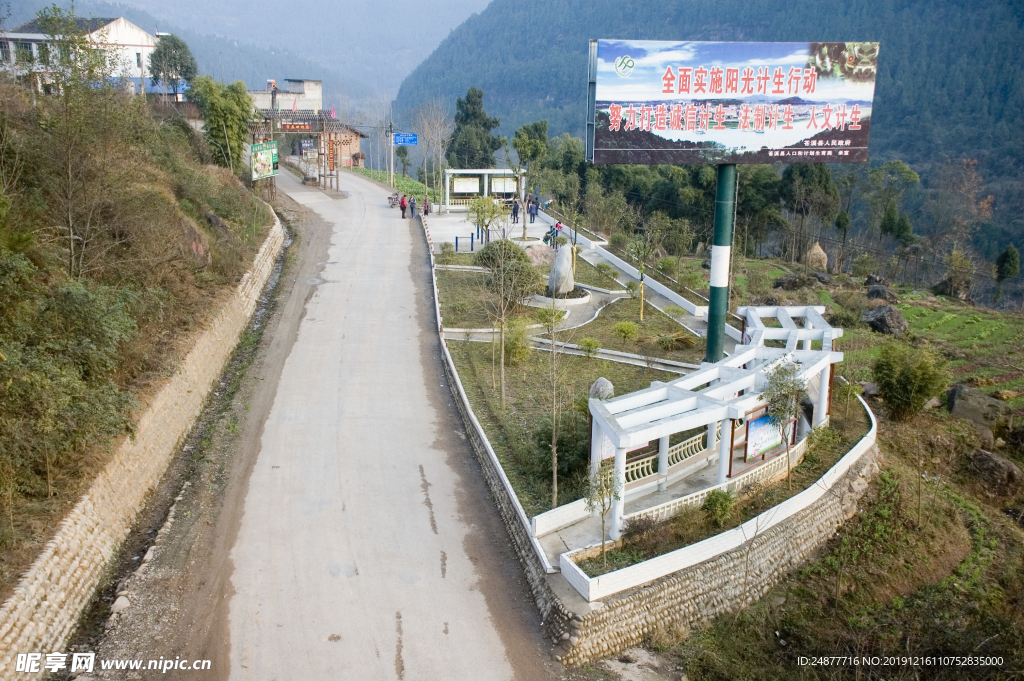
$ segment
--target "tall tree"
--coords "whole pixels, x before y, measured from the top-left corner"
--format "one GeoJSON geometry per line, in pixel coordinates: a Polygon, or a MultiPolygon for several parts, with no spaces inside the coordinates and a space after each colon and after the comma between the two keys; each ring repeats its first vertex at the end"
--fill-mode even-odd
{"type": "Polygon", "coordinates": [[[204,119],[204,132],[207,139],[216,150],[215,157],[220,165],[235,168],[240,166],[243,146],[248,136],[248,123],[252,115],[253,105],[244,83],[240,81],[227,85],[218,82],[207,76],[198,76],[193,82],[190,96],[196,103],[204,119]]]}
{"type": "Polygon", "coordinates": [[[790,164],[783,173],[780,192],[783,205],[794,214],[795,218],[791,236],[791,259],[800,258],[810,245],[808,230],[811,226],[809,222],[810,218],[817,218],[820,227],[832,223],[839,211],[839,191],[826,164],[790,164]]]}
{"type": "Polygon", "coordinates": [[[409,154],[407,146],[399,146],[395,148],[395,157],[401,162],[403,169],[403,176],[407,176],[407,168],[409,164],[409,154]]]}
{"type": "Polygon", "coordinates": [[[153,86],[158,85],[162,82],[171,88],[176,97],[179,86],[183,83],[190,86],[198,74],[197,64],[186,42],[176,35],[171,34],[160,37],[156,47],[150,55],[149,60],[149,69],[153,86]]]}
{"type": "Polygon", "coordinates": [[[449,165],[458,168],[492,168],[495,164],[494,152],[502,146],[503,138],[490,133],[500,125],[500,120],[487,115],[483,105],[483,91],[475,87],[470,87],[465,99],[459,98],[456,104],[455,127],[448,153],[449,165]]]}
{"type": "Polygon", "coordinates": [[[997,285],[994,302],[998,302],[1002,295],[1003,282],[1007,279],[1017,276],[1020,271],[1020,260],[1019,253],[1013,244],[1009,244],[999,255],[996,260],[996,264],[995,268],[997,285]]]}

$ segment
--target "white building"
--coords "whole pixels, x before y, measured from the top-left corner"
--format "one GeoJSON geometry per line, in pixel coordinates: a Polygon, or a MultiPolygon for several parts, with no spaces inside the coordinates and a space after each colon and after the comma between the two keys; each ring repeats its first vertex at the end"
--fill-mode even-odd
{"type": "MultiPolygon", "coordinates": [[[[98,47],[107,51],[113,58],[120,75],[130,82],[136,92],[153,89],[150,81],[149,58],[156,46],[158,38],[123,18],[75,18],[76,25],[79,30],[87,33],[88,39],[98,47]]],[[[48,37],[38,20],[34,19],[0,35],[0,66],[21,76],[35,75],[42,86],[45,81],[46,68],[40,62],[40,48],[48,42],[48,37]]]]}
{"type": "Polygon", "coordinates": [[[249,90],[255,109],[263,111],[300,112],[306,111],[317,113],[323,110],[322,81],[301,79],[284,79],[282,89],[275,80],[268,80],[266,90],[249,90]]]}

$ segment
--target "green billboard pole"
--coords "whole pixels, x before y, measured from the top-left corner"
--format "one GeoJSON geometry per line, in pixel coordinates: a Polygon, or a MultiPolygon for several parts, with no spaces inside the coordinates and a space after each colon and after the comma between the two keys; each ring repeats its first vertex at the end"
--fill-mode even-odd
{"type": "Polygon", "coordinates": [[[705,362],[717,362],[723,359],[726,319],[728,313],[730,260],[734,226],[736,186],[736,166],[731,164],[721,164],[718,169],[710,277],[710,290],[706,352],[705,362]]]}

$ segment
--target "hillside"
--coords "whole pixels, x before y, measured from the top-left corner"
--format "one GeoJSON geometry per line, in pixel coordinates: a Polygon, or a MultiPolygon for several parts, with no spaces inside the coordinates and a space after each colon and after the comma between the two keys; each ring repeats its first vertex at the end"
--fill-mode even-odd
{"type": "MultiPolygon", "coordinates": [[[[277,42],[266,46],[210,35],[181,27],[165,20],[159,20],[146,12],[130,6],[100,2],[76,2],[75,6],[77,15],[107,17],[124,17],[150,33],[158,31],[175,33],[187,42],[196,59],[200,73],[225,82],[244,81],[250,89],[263,89],[268,78],[303,78],[323,80],[325,106],[339,105],[342,110],[352,103],[366,100],[375,89],[362,81],[345,77],[338,71],[281,48],[277,42]]],[[[11,5],[11,15],[5,26],[12,27],[30,19],[41,9],[52,4],[43,0],[18,0],[11,5]]],[[[67,6],[59,1],[58,6],[67,6]]]]}
{"type": "Polygon", "coordinates": [[[1017,47],[1024,41],[1024,3],[994,0],[972,3],[909,0],[855,1],[838,10],[832,5],[804,0],[785,3],[749,3],[738,0],[697,0],[669,5],[638,3],[626,7],[603,0],[587,3],[558,0],[552,2],[495,0],[485,11],[461,24],[403,83],[396,100],[396,111],[409,112],[426,99],[437,98],[450,106],[472,86],[483,88],[488,113],[501,119],[500,134],[508,135],[524,123],[547,118],[552,137],[565,132],[581,137],[585,120],[586,62],[587,40],[600,37],[663,40],[777,41],[874,39],[882,43],[871,144],[874,161],[898,158],[910,163],[928,186],[944,158],[977,157],[979,169],[995,199],[990,240],[1024,242],[1024,186],[1019,150],[1024,147],[1024,56],[1017,47]]]}

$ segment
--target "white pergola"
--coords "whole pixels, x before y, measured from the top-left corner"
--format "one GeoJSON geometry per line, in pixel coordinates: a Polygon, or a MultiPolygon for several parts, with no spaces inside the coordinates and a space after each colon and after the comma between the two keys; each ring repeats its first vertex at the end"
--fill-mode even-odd
{"type": "Polygon", "coordinates": [[[699,370],[666,383],[654,381],[650,388],[607,400],[590,399],[589,406],[593,419],[591,449],[591,472],[596,472],[604,458],[614,457],[614,479],[621,498],[613,502],[610,536],[615,539],[621,536],[624,505],[625,465],[627,452],[647,445],[654,440],[659,441],[658,474],[667,477],[669,440],[672,434],[707,427],[706,451],[718,447],[718,485],[726,481],[732,456],[732,437],[717,437],[718,431],[732,433],[732,423],[764,404],[761,393],[773,368],[790,361],[799,365],[798,377],[805,381],[816,395],[812,426],[818,426],[826,421],[830,401],[829,384],[831,365],[842,360],[843,354],[832,350],[833,341],[842,335],[842,330],[829,326],[822,316],[824,307],[803,307],[740,307],[737,312],[745,318],[744,345],[737,345],[733,354],[716,363],[703,363],[699,370]],[[776,318],[782,326],[765,327],[764,318],[776,318]],[[772,340],[785,342],[785,348],[767,347],[764,343],[772,340]],[[820,349],[813,349],[814,342],[820,342],[820,349]]]}

